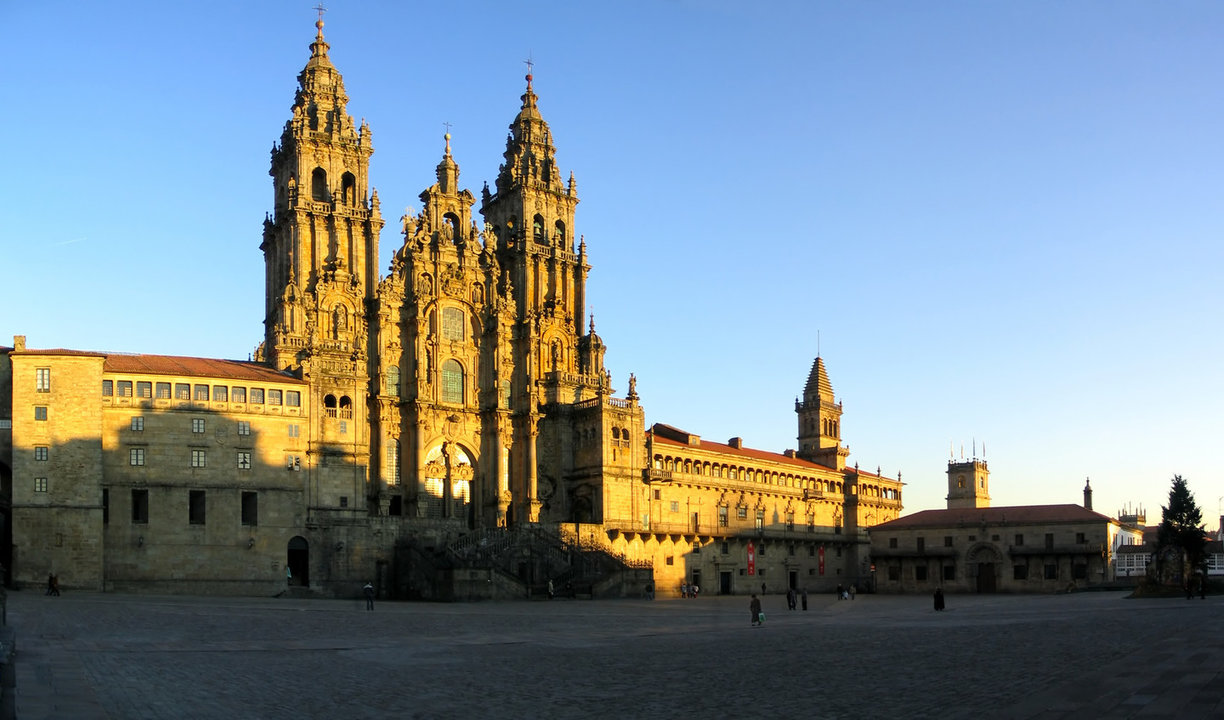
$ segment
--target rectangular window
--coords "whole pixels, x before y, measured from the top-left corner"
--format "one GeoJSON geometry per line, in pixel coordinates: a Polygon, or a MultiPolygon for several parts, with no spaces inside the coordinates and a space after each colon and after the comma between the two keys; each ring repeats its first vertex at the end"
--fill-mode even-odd
{"type": "Polygon", "coordinates": [[[890,582],[896,582],[900,580],[900,566],[890,566],[888,569],[888,577],[890,582]]]}
{"type": "Polygon", "coordinates": [[[725,555],[729,554],[729,544],[726,540],[721,543],[721,554],[725,555]]]}
{"type": "Polygon", "coordinates": [[[672,556],[667,556],[665,559],[665,565],[670,566],[674,565],[674,557],[672,556]]]}
{"type": "Polygon", "coordinates": [[[1057,568],[1057,564],[1046,564],[1044,567],[1044,575],[1045,579],[1050,580],[1057,579],[1058,575],[1057,568]]]}
{"type": "Polygon", "coordinates": [[[728,527],[729,523],[728,518],[728,508],[725,506],[719,506],[717,511],[718,515],[718,523],[719,527],[728,527]]]}
{"type": "Polygon", "coordinates": [[[191,468],[201,468],[206,467],[206,450],[191,450],[191,468]]]}
{"type": "Polygon", "coordinates": [[[898,547],[898,538],[889,538],[889,547],[894,549],[898,547]]]}
{"type": "Polygon", "coordinates": [[[764,510],[757,510],[755,516],[755,528],[758,530],[763,530],[764,526],[764,510]]]}
{"type": "Polygon", "coordinates": [[[271,405],[282,405],[282,391],[278,389],[269,389],[267,392],[267,403],[271,405]]]}
{"type": "Polygon", "coordinates": [[[135,416],[131,418],[131,422],[130,427],[132,431],[144,431],[144,418],[141,416],[135,416]]]}
{"type": "Polygon", "coordinates": [[[919,582],[923,582],[927,580],[927,567],[924,565],[916,565],[914,569],[915,575],[915,580],[919,582]]]}
{"type": "Polygon", "coordinates": [[[213,394],[213,400],[216,402],[228,402],[228,386],[213,386],[212,392],[213,394]]]}
{"type": "Polygon", "coordinates": [[[202,384],[196,384],[194,388],[194,399],[197,401],[209,401],[209,386],[202,384]]]}
{"type": "Polygon", "coordinates": [[[156,398],[161,399],[171,399],[171,384],[167,382],[157,382],[155,388],[156,394],[156,398]]]}
{"type": "Polygon", "coordinates": [[[653,489],[653,499],[657,501],[661,499],[661,490],[657,489],[653,489]]]}
{"type": "Polygon", "coordinates": [[[34,409],[34,417],[35,421],[47,421],[48,417],[48,411],[47,407],[43,406],[36,406],[34,409]]]}
{"type": "Polygon", "coordinates": [[[251,426],[249,421],[237,421],[237,434],[240,436],[249,436],[251,433],[251,426]]]}
{"type": "Polygon", "coordinates": [[[206,492],[201,490],[191,490],[189,493],[189,524],[196,525],[201,525],[205,524],[206,516],[206,492]]]}
{"type": "Polygon", "coordinates": [[[248,451],[237,451],[237,468],[241,470],[250,470],[252,461],[252,453],[248,451]]]}
{"type": "Polygon", "coordinates": [[[1024,546],[1024,534],[1016,534],[1014,538],[1014,545],[1019,546],[1024,546]]]}
{"type": "Polygon", "coordinates": [[[49,458],[49,447],[45,446],[36,446],[34,449],[34,457],[35,461],[47,461],[49,458]]]}
{"type": "Polygon", "coordinates": [[[338,429],[340,434],[347,434],[347,421],[343,420],[339,421],[339,425],[338,429]]]}
{"type": "Polygon", "coordinates": [[[442,310],[442,339],[453,341],[464,341],[464,330],[465,316],[463,311],[457,308],[449,307],[442,310]]]}
{"type": "Polygon", "coordinates": [[[1087,565],[1078,563],[1073,565],[1073,579],[1079,580],[1083,580],[1087,579],[1087,565]]]}
{"type": "Polygon", "coordinates": [[[1085,533],[1080,532],[1076,534],[1076,544],[1086,544],[1087,542],[1085,533]]]}
{"type": "Polygon", "coordinates": [[[1018,564],[1013,566],[1013,580],[1027,580],[1027,565],[1018,564]]]}
{"type": "Polygon", "coordinates": [[[192,418],[192,433],[204,433],[206,430],[206,423],[205,419],[201,418],[192,418]]]}
{"type": "Polygon", "coordinates": [[[148,524],[148,489],[133,489],[131,492],[131,520],[133,524],[148,524]]]}
{"type": "Polygon", "coordinates": [[[916,540],[916,545],[918,552],[923,552],[925,548],[925,543],[923,537],[917,537],[916,540]]]}
{"type": "Polygon", "coordinates": [[[670,511],[674,513],[679,511],[679,505],[678,501],[670,501],[670,511]]]}
{"type": "Polygon", "coordinates": [[[50,392],[51,368],[36,368],[36,391],[44,393],[50,392]]]}
{"type": "Polygon", "coordinates": [[[113,396],[113,381],[109,380],[102,380],[102,396],[107,397],[113,396]]]}
{"type": "Polygon", "coordinates": [[[757,549],[758,556],[765,556],[767,549],[766,545],[762,542],[757,549]]]}
{"type": "Polygon", "coordinates": [[[387,476],[386,481],[389,486],[397,486],[400,481],[400,447],[398,441],[388,441],[387,450],[387,476]]]}
{"type": "Polygon", "coordinates": [[[191,400],[190,390],[191,392],[190,384],[184,383],[175,383],[175,399],[182,400],[191,400]]]}
{"type": "Polygon", "coordinates": [[[339,500],[339,504],[341,508],[348,508],[348,496],[340,496],[339,500]]]}
{"type": "Polygon", "coordinates": [[[129,380],[121,380],[117,382],[118,390],[118,397],[133,397],[133,383],[129,380]]]}
{"type": "Polygon", "coordinates": [[[136,384],[136,396],[143,399],[152,399],[152,383],[149,381],[138,381],[136,384]]]}
{"type": "Polygon", "coordinates": [[[944,536],[944,547],[953,547],[953,540],[954,542],[953,536],[944,536]]]}
{"type": "Polygon", "coordinates": [[[246,387],[238,387],[236,386],[231,388],[231,396],[232,402],[239,403],[246,403],[246,387]]]}
{"type": "Polygon", "coordinates": [[[35,493],[46,493],[48,489],[48,479],[44,477],[36,478],[35,477],[34,488],[35,493]]]}
{"type": "Polygon", "coordinates": [[[264,392],[262,388],[250,388],[250,404],[263,404],[264,400],[264,392]]]}
{"type": "Polygon", "coordinates": [[[258,494],[255,492],[242,492],[241,497],[241,524],[245,526],[258,526],[258,494]]]}
{"type": "Polygon", "coordinates": [[[288,424],[288,436],[291,438],[296,438],[300,436],[300,429],[299,425],[295,424],[288,424]]]}
{"type": "Polygon", "coordinates": [[[105,488],[102,491],[102,514],[103,524],[105,525],[109,524],[109,490],[105,488]]]}
{"type": "Polygon", "coordinates": [[[1046,533],[1044,537],[1046,549],[1052,549],[1054,546],[1054,537],[1053,533],[1046,533]]]}
{"type": "Polygon", "coordinates": [[[287,406],[294,407],[300,407],[301,401],[301,395],[300,391],[286,391],[285,398],[287,406]]]}
{"type": "Polygon", "coordinates": [[[145,448],[129,448],[129,464],[132,466],[145,466],[145,448]]]}
{"type": "Polygon", "coordinates": [[[747,519],[747,506],[737,506],[737,519],[747,519]]]}
{"type": "Polygon", "coordinates": [[[946,581],[951,581],[955,580],[955,566],[951,565],[946,565],[943,569],[943,579],[946,581]]]}

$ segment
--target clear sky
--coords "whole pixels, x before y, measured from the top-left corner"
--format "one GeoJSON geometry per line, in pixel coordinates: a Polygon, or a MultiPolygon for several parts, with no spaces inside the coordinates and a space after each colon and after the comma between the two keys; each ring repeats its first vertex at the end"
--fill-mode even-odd
{"type": "MultiPolygon", "coordinates": [[[[1224,4],[1216,2],[726,2],[718,0],[410,3],[331,1],[324,31],[350,97],[349,113],[373,129],[372,179],[388,222],[380,240],[383,269],[400,242],[398,217],[433,180],[449,121],[462,184],[476,192],[495,176],[531,56],[540,108],[553,131],[563,178],[574,171],[580,198],[576,230],[586,236],[592,268],[588,296],[619,393],[633,371],[649,422],[665,422],[720,442],[739,435],[751,447],[778,451],[795,446],[794,403],[819,349],[844,410],[842,429],[853,463],[903,477],[906,512],[944,507],[948,453],[985,455],[991,466],[993,504],[1077,503],[1090,476],[1099,512],[1142,504],[1155,523],[1175,472],[1186,477],[1212,529],[1224,492],[1224,282],[1224,4]]],[[[0,343],[24,333],[32,346],[246,359],[263,336],[262,220],[273,204],[268,155],[286,120],[314,30],[314,2],[3,2],[0,7],[5,172],[0,174],[0,343]]]]}

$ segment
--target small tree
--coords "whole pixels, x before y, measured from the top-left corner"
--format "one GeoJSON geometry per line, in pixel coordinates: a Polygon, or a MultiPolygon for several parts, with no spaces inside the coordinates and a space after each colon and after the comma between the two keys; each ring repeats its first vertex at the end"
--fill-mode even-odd
{"type": "Polygon", "coordinates": [[[1169,547],[1181,550],[1183,583],[1188,582],[1190,571],[1200,565],[1204,556],[1207,540],[1200,510],[1187,486],[1186,482],[1179,474],[1173,477],[1167,506],[1162,506],[1162,520],[1158,532],[1158,554],[1169,547]]]}

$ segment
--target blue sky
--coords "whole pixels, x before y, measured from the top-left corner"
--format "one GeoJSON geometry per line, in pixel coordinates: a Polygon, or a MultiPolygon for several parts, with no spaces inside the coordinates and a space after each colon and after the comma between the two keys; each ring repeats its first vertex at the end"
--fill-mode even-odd
{"type": "MultiPolygon", "coordinates": [[[[1212,527],[1224,493],[1224,453],[1221,449],[1224,185],[1224,4],[1204,2],[833,2],[399,3],[330,2],[324,31],[349,94],[349,114],[370,121],[375,149],[370,174],[388,221],[380,242],[383,271],[400,239],[397,218],[432,181],[449,121],[462,184],[476,192],[495,176],[531,56],[542,114],[552,127],[563,177],[574,171],[580,198],[576,230],[585,235],[592,262],[589,298],[617,388],[634,372],[649,422],[667,422],[720,442],[741,435],[748,446],[777,451],[796,445],[793,406],[819,347],[845,411],[842,430],[854,463],[904,477],[906,512],[943,507],[948,454],[987,449],[994,505],[1078,502],[1090,476],[1099,512],[1143,504],[1155,523],[1175,472],[1186,477],[1212,527]]],[[[25,333],[31,346],[246,358],[262,337],[261,221],[272,205],[268,152],[281,133],[314,32],[312,2],[6,2],[0,3],[8,170],[0,176],[0,243],[7,271],[0,287],[0,339],[25,333]]]]}

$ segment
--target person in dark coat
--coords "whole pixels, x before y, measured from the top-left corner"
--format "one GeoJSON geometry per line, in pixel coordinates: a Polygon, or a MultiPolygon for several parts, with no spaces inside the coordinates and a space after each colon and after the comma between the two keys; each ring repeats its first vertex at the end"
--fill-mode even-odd
{"type": "Polygon", "coordinates": [[[794,588],[788,588],[786,597],[787,599],[788,610],[792,611],[796,609],[796,593],[794,588]]]}
{"type": "Polygon", "coordinates": [[[751,616],[752,614],[751,624],[754,626],[761,624],[761,601],[754,592],[751,597],[750,606],[751,616]]]}
{"type": "Polygon", "coordinates": [[[945,608],[945,604],[943,592],[941,588],[937,588],[934,593],[934,609],[937,611],[943,611],[945,608]]]}
{"type": "Polygon", "coordinates": [[[367,582],[363,587],[363,592],[366,602],[366,610],[371,612],[374,608],[374,597],[375,595],[374,588],[371,583],[367,582]]]}
{"type": "Polygon", "coordinates": [[[802,608],[804,611],[808,610],[808,594],[805,587],[801,594],[801,600],[802,608]]]}

